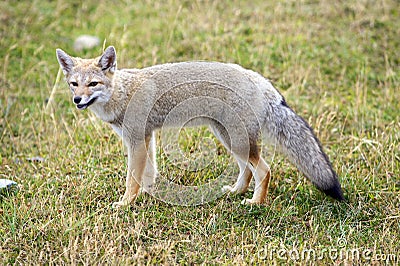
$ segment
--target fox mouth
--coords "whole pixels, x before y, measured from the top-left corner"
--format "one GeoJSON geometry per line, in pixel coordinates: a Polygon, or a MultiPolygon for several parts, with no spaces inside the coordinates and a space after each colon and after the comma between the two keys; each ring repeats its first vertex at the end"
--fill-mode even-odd
{"type": "Polygon", "coordinates": [[[90,106],[91,105],[96,101],[98,97],[95,97],[93,98],[86,103],[82,104],[78,104],[76,105],[79,110],[83,110],[90,106]]]}

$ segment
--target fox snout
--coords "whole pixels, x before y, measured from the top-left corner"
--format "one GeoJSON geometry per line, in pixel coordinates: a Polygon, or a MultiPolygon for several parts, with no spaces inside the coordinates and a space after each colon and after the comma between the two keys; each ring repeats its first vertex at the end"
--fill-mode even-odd
{"type": "Polygon", "coordinates": [[[75,104],[79,104],[81,102],[82,98],[81,96],[75,96],[73,97],[73,101],[75,104]]]}
{"type": "Polygon", "coordinates": [[[79,95],[74,95],[72,100],[76,105],[77,108],[81,110],[85,109],[90,106],[94,103],[96,102],[96,101],[99,97],[99,95],[92,94],[91,96],[87,97],[77,96],[79,95]]]}

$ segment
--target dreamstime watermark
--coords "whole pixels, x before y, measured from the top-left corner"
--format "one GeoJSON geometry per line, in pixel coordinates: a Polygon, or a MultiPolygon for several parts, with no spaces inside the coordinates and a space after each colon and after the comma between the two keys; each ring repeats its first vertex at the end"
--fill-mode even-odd
{"type": "Polygon", "coordinates": [[[278,246],[272,245],[265,246],[257,249],[257,259],[264,261],[271,261],[278,260],[282,261],[305,262],[313,262],[325,260],[337,261],[344,262],[342,261],[353,262],[383,262],[396,264],[400,262],[400,254],[390,253],[385,253],[373,248],[363,247],[348,248],[346,238],[338,238],[336,246],[324,248],[300,247],[289,247],[282,245],[278,246]]]}

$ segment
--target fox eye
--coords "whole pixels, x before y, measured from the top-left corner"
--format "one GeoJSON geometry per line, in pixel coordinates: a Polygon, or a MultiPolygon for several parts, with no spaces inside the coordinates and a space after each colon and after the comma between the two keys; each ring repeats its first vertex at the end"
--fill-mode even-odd
{"type": "Polygon", "coordinates": [[[94,81],[92,82],[90,82],[88,86],[90,87],[94,87],[99,83],[94,81]]]}
{"type": "Polygon", "coordinates": [[[75,87],[79,85],[78,84],[77,82],[71,82],[70,84],[75,87]]]}

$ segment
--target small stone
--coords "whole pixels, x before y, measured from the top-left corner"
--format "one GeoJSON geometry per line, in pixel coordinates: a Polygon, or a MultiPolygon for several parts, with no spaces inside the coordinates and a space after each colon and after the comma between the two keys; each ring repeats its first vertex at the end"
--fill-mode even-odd
{"type": "Polygon", "coordinates": [[[7,196],[17,192],[18,190],[18,185],[16,182],[6,179],[0,179],[0,196],[7,196]]]}
{"type": "Polygon", "coordinates": [[[95,47],[100,45],[100,40],[98,37],[89,35],[81,35],[75,40],[74,45],[74,49],[76,52],[80,52],[85,49],[91,49],[95,47]]]}

